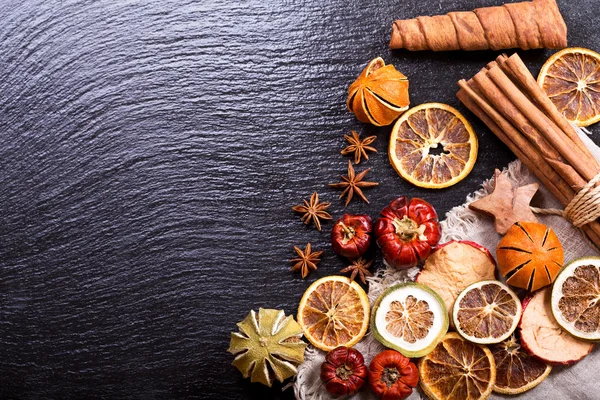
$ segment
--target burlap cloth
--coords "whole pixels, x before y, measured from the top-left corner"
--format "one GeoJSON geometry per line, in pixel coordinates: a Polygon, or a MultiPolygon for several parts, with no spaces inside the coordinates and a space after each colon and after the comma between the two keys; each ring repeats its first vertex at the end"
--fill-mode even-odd
{"type": "MultiPolygon", "coordinates": [[[[548,378],[538,386],[520,395],[511,398],[538,400],[571,399],[600,399],[600,379],[597,374],[600,369],[600,350],[593,349],[592,353],[574,365],[567,367],[554,367],[548,378]]],[[[451,240],[472,240],[484,246],[494,253],[500,237],[494,230],[493,221],[489,218],[473,212],[466,207],[469,203],[490,193],[493,188],[493,179],[483,182],[482,188],[468,197],[465,203],[448,212],[442,224],[443,233],[441,243],[451,240]]],[[[297,399],[306,400],[318,400],[331,398],[322,384],[319,376],[320,368],[326,354],[309,345],[305,355],[305,362],[300,366],[294,389],[297,399]]],[[[597,254],[577,229],[561,217],[548,215],[538,215],[538,219],[543,223],[553,228],[563,244],[566,262],[579,257],[597,254]]],[[[540,188],[531,204],[543,208],[563,208],[560,204],[525,166],[517,160],[507,166],[508,175],[515,185],[520,186],[535,182],[540,183],[540,188]]],[[[407,271],[400,271],[389,268],[379,270],[375,276],[369,279],[368,295],[372,305],[384,289],[396,283],[413,280],[418,271],[417,267],[407,271]]],[[[373,356],[385,348],[368,333],[355,347],[364,355],[366,363],[370,363],[373,356]]],[[[580,134],[596,159],[600,161],[600,149],[584,134],[580,134]]],[[[349,398],[359,400],[377,400],[368,390],[363,390],[358,394],[349,398]]],[[[418,388],[408,399],[415,400],[428,398],[418,388]]],[[[492,394],[490,399],[505,399],[509,396],[492,394]]]]}

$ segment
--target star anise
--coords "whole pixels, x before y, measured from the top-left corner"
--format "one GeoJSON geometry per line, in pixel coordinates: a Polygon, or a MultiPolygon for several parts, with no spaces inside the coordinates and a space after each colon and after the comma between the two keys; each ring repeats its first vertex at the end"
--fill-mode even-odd
{"type": "Polygon", "coordinates": [[[296,212],[303,213],[301,220],[307,225],[312,221],[317,230],[321,231],[321,224],[320,219],[332,220],[332,216],[327,212],[325,210],[330,206],[331,202],[323,202],[319,203],[319,197],[317,192],[314,192],[311,197],[309,203],[307,200],[303,199],[304,204],[299,204],[291,208],[296,212]]]}
{"type": "Polygon", "coordinates": [[[359,164],[361,160],[362,155],[367,161],[369,158],[366,151],[378,152],[376,149],[368,145],[374,142],[377,136],[370,136],[361,141],[359,135],[355,130],[351,131],[352,136],[344,135],[345,139],[350,145],[343,149],[341,152],[342,155],[346,155],[354,153],[354,160],[355,164],[359,164]]]}
{"type": "Polygon", "coordinates": [[[342,176],[342,182],[328,185],[335,188],[344,189],[339,198],[341,198],[347,195],[347,197],[345,205],[348,205],[353,197],[354,192],[355,193],[366,202],[369,203],[368,199],[364,195],[361,188],[367,188],[377,186],[378,182],[373,182],[361,181],[370,170],[369,168],[356,175],[350,160],[348,160],[348,176],[342,176]]]}
{"type": "Polygon", "coordinates": [[[374,275],[368,270],[373,262],[373,260],[367,262],[364,258],[358,258],[352,262],[352,264],[342,270],[341,269],[341,273],[351,272],[350,280],[354,280],[358,274],[363,284],[366,284],[366,277],[374,275]]]}
{"type": "Polygon", "coordinates": [[[323,251],[311,252],[311,245],[309,242],[306,246],[304,251],[294,245],[294,249],[299,257],[291,260],[294,264],[291,269],[293,272],[297,271],[301,271],[301,275],[303,279],[312,271],[317,271],[317,265],[320,261],[320,257],[323,251]]]}

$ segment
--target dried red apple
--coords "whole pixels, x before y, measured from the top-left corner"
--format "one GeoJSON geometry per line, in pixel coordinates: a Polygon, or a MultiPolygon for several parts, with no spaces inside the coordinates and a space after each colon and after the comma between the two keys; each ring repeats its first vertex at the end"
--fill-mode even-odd
{"type": "Polygon", "coordinates": [[[575,338],[562,329],[552,314],[551,307],[551,288],[545,288],[534,293],[523,301],[523,313],[519,327],[521,339],[521,344],[527,352],[547,363],[555,365],[570,365],[580,360],[591,352],[593,344],[575,338]]]}

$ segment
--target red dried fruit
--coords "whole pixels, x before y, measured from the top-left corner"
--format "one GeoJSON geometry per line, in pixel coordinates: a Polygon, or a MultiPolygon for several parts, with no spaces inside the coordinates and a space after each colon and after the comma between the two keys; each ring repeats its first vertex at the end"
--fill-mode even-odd
{"type": "Polygon", "coordinates": [[[544,288],[528,296],[522,303],[523,312],[519,328],[522,347],[530,354],[551,365],[570,365],[580,360],[591,352],[593,344],[575,338],[562,329],[552,314],[551,305],[551,288],[544,288]]]}
{"type": "Polygon", "coordinates": [[[373,393],[379,398],[385,400],[399,400],[404,399],[412,394],[413,388],[417,386],[419,378],[418,370],[415,364],[411,362],[409,358],[394,350],[385,350],[374,357],[369,367],[369,386],[373,393]]]}
{"type": "Polygon", "coordinates": [[[364,359],[361,353],[357,350],[348,347],[340,346],[331,351],[327,354],[325,362],[321,365],[321,379],[325,385],[327,391],[335,397],[355,394],[365,383],[367,379],[367,368],[364,364],[364,359]]]}
{"type": "Polygon", "coordinates": [[[436,212],[432,205],[422,199],[416,198],[409,200],[404,196],[394,200],[381,212],[381,216],[375,224],[375,235],[377,239],[377,243],[381,249],[385,260],[388,264],[399,269],[405,269],[415,266],[421,261],[427,258],[441,237],[441,229],[436,212]]]}
{"type": "Polygon", "coordinates": [[[360,257],[366,253],[370,246],[371,242],[372,220],[368,215],[354,215],[346,214],[336,222],[333,227],[331,237],[333,249],[338,255],[352,259],[360,257]]]}

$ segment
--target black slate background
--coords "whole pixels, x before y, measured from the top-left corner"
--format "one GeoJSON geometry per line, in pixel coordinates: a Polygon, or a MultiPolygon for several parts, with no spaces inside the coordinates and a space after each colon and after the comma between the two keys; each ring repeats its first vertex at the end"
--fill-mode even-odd
{"type": "MultiPolygon", "coordinates": [[[[458,79],[471,76],[499,53],[428,53],[390,52],[387,47],[392,20],[500,4],[499,0],[408,1],[280,0],[214,1],[83,1],[8,0],[0,3],[0,398],[33,399],[125,398],[130,399],[196,398],[211,399],[264,399],[293,398],[293,390],[267,389],[248,382],[230,365],[229,334],[250,309],[279,308],[294,314],[303,291],[317,278],[339,272],[345,263],[331,252],[328,222],[323,232],[302,225],[289,208],[317,190],[336,218],[346,212],[376,214],[398,195],[425,197],[443,215],[513,158],[505,147],[455,99],[458,79]],[[479,160],[469,178],[447,190],[431,191],[416,189],[400,179],[388,163],[386,151],[390,128],[376,128],[359,123],[345,108],[346,90],[369,60],[379,55],[409,76],[412,105],[436,100],[460,108],[473,124],[480,138],[479,160]],[[372,204],[355,201],[345,208],[336,191],[325,186],[345,172],[347,159],[338,154],[344,146],[343,135],[353,129],[378,136],[375,146],[380,151],[358,169],[373,168],[368,177],[381,185],[366,192],[372,204]],[[289,271],[292,246],[309,243],[325,252],[319,270],[304,280],[289,271]]],[[[598,50],[600,20],[595,0],[570,1],[559,2],[569,27],[569,44],[598,50]]],[[[536,71],[552,51],[521,52],[528,65],[536,71]]]]}

